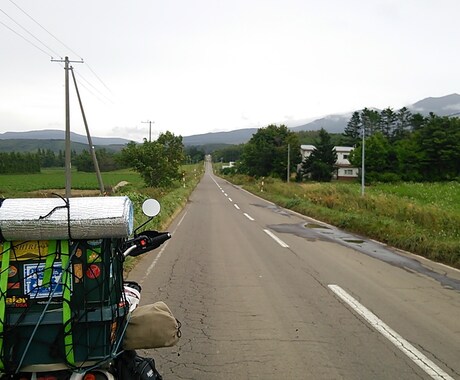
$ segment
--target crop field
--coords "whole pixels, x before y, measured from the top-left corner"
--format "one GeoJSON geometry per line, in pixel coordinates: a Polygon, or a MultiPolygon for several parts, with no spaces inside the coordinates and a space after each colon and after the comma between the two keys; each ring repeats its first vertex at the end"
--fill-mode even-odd
{"type": "MultiPolygon", "coordinates": [[[[0,198],[26,196],[27,193],[50,189],[65,189],[65,172],[63,168],[58,168],[54,169],[42,169],[42,173],[24,175],[20,174],[0,175],[0,198]]],[[[101,174],[105,188],[108,189],[112,188],[122,181],[126,181],[132,184],[136,187],[142,186],[142,180],[139,174],[130,170],[120,170],[111,172],[104,172],[101,174]]],[[[95,190],[99,189],[97,178],[95,173],[90,173],[71,171],[71,188],[77,190],[95,190]]]]}

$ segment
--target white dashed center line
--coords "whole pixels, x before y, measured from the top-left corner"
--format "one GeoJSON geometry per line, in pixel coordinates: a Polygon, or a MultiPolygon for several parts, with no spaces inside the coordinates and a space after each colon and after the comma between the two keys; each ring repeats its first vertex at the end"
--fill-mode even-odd
{"type": "Polygon", "coordinates": [[[255,219],[251,217],[251,216],[246,213],[243,214],[249,219],[249,220],[254,221],[255,219]]]}

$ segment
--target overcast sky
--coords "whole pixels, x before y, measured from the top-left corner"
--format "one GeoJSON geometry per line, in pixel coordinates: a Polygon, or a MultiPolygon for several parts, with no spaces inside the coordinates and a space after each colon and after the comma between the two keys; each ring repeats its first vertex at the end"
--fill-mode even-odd
{"type": "MultiPolygon", "coordinates": [[[[144,121],[152,121],[152,139],[165,130],[182,136],[283,123],[293,126],[329,114],[349,112],[366,107],[391,108],[397,109],[427,97],[443,96],[460,91],[460,55],[458,45],[460,41],[460,0],[142,0],[125,1],[115,0],[0,0],[0,132],[46,129],[65,129],[64,65],[50,60],[68,56],[73,62],[83,59],[85,63],[72,63],[92,136],[122,137],[138,141],[148,137],[149,124],[144,121]]],[[[73,84],[71,90],[71,131],[84,135],[85,131],[73,84]]]]}

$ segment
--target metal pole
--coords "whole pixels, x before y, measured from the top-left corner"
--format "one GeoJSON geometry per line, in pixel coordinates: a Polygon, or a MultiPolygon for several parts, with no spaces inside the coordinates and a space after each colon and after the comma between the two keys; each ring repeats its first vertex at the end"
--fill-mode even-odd
{"type": "Polygon", "coordinates": [[[140,123],[149,123],[149,142],[151,142],[151,127],[153,122],[154,124],[154,121],[147,121],[143,122],[140,123]]]}
{"type": "Polygon", "coordinates": [[[80,107],[86,131],[89,147],[93,162],[95,168],[96,174],[98,181],[101,194],[104,194],[105,191],[103,182],[99,168],[97,158],[95,152],[94,145],[93,145],[88,126],[85,114],[81,100],[74,73],[71,66],[72,75],[80,107]]]}
{"type": "Polygon", "coordinates": [[[65,116],[66,120],[65,129],[65,175],[66,179],[65,188],[65,197],[70,199],[71,195],[71,154],[70,131],[70,118],[69,95],[69,73],[68,75],[69,67],[69,60],[67,56],[65,58],[65,116]]]}
{"type": "Polygon", "coordinates": [[[361,195],[364,196],[365,188],[365,126],[363,123],[362,134],[362,156],[361,181],[361,195]]]}
{"type": "Polygon", "coordinates": [[[287,166],[287,183],[291,182],[290,181],[290,144],[288,144],[288,149],[287,166]]]}

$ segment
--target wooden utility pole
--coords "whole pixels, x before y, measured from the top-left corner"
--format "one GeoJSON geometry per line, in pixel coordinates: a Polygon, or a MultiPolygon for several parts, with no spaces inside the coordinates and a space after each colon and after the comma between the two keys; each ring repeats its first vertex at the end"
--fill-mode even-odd
{"type": "Polygon", "coordinates": [[[64,62],[65,66],[65,120],[65,183],[65,197],[70,199],[71,195],[71,153],[70,130],[70,117],[69,94],[69,63],[72,62],[83,63],[83,61],[69,61],[69,58],[67,56],[62,60],[50,60],[53,62],[64,62]]]}

